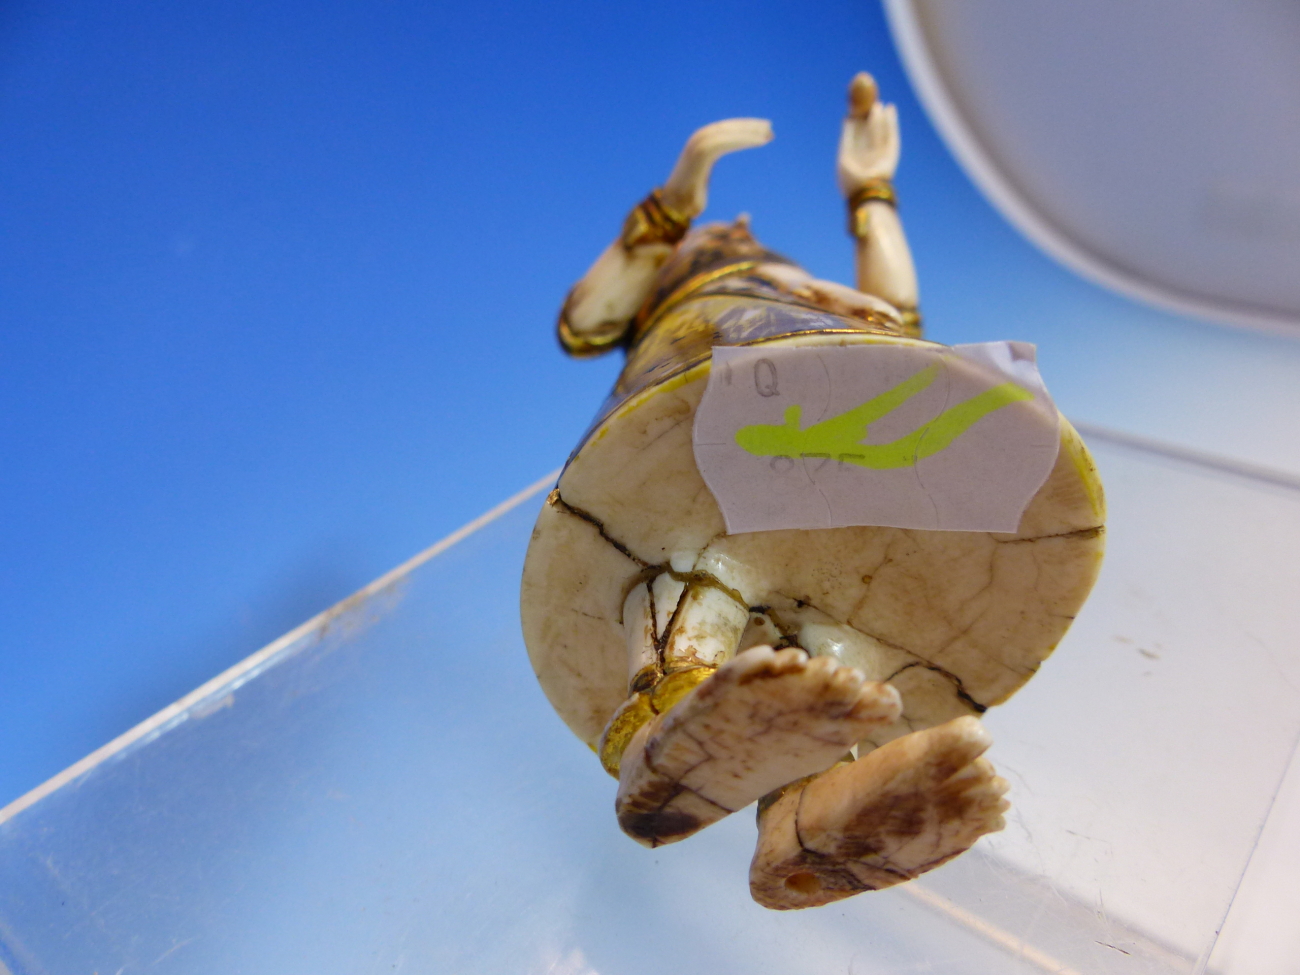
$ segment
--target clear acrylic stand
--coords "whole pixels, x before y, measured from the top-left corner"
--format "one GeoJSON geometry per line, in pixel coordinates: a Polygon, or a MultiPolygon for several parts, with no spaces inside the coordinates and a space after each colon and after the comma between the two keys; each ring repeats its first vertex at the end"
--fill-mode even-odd
{"type": "Polygon", "coordinates": [[[773,914],[750,902],[745,881],[755,828],[747,810],[678,845],[647,851],[622,836],[612,819],[613,782],[551,711],[531,674],[518,632],[516,580],[545,483],[535,486],[356,596],[317,618],[0,812],[0,971],[12,973],[355,973],[399,971],[517,975],[884,973],[1283,973],[1300,967],[1273,918],[1295,893],[1293,830],[1277,816],[1300,816],[1300,790],[1286,773],[1300,729],[1300,492],[1294,484],[1177,459],[1092,437],[1111,507],[1108,561],[1093,597],[1057,653],[1019,694],[986,717],[996,741],[991,757],[1013,786],[1008,829],[918,882],[811,911],[773,914]]]}

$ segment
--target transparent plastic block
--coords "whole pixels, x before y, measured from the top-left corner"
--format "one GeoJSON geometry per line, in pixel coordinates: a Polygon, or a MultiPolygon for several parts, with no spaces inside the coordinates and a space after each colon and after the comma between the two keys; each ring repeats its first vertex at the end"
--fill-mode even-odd
{"type": "Polygon", "coordinates": [[[647,851],[620,834],[612,815],[614,783],[553,713],[534,680],[517,629],[517,583],[542,484],[259,653],[0,813],[0,960],[10,973],[349,973],[397,971],[518,975],[882,973],[1279,973],[1300,970],[1291,931],[1300,789],[1286,772],[1300,729],[1300,492],[1295,484],[1216,469],[1092,438],[1110,501],[1109,556],[1094,596],[1057,652],[1019,694],[986,716],[996,742],[990,756],[1013,785],[1008,829],[919,881],[815,910],[775,914],[749,901],[746,876],[755,830],[751,808],[677,845],[647,851]]]}

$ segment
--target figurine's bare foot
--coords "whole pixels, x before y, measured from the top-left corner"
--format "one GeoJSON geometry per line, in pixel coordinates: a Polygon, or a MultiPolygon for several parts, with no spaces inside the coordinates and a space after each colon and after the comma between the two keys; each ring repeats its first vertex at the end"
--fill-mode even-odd
{"type": "Polygon", "coordinates": [[[936,727],[896,739],[851,764],[842,765],[781,796],[760,818],[760,834],[750,874],[751,895],[761,905],[775,909],[794,909],[822,905],[865,890],[878,889],[909,880],[967,850],[981,835],[1003,829],[1007,784],[981,756],[992,741],[975,717],[961,717],[936,727]]]}
{"type": "Polygon", "coordinates": [[[732,658],[664,715],[654,718],[631,739],[622,757],[616,812],[622,830],[649,847],[680,840],[782,785],[831,766],[873,729],[897,719],[902,707],[897,692],[888,684],[866,681],[861,672],[825,656],[810,660],[802,650],[755,647],[732,658]]]}

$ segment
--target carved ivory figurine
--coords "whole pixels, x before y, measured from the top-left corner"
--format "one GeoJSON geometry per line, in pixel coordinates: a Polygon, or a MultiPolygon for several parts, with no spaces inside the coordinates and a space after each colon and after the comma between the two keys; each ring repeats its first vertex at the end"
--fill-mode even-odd
{"type": "Polygon", "coordinates": [[[757,800],[758,840],[750,876],[752,896],[770,909],[803,908],[909,880],[968,849],[981,835],[1003,828],[1007,785],[982,755],[991,743],[978,717],[1021,687],[1060,640],[1091,587],[1101,560],[1104,516],[1100,485],[1087,452],[1072,428],[1052,410],[1048,472],[1011,533],[865,527],[729,532],[693,456],[692,423],[708,379],[713,348],[727,346],[907,346],[948,351],[920,339],[916,280],[890,185],[900,151],[895,109],[877,101],[873,79],[862,73],[852,81],[837,171],[857,249],[857,290],[815,278],[754,240],[746,219],[689,229],[705,205],[710,168],[725,153],[762,145],[773,137],[767,121],[735,118],[704,127],[690,138],[668,180],[631,212],[621,233],[570,292],[558,324],[563,347],[579,357],[623,347],[628,361],[614,389],[538,517],[524,572],[521,601],[525,639],[537,675],[554,708],[618,780],[615,811],[622,830],[648,847],[680,840],[757,800]]]}

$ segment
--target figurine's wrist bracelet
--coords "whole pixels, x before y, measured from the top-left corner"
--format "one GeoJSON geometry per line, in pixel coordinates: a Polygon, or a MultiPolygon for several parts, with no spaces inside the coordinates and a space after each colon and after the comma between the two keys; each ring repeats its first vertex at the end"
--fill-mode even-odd
{"type": "Polygon", "coordinates": [[[579,358],[594,357],[609,351],[623,343],[628,330],[629,322],[606,322],[587,332],[578,332],[572,326],[568,318],[568,304],[567,300],[558,319],[556,329],[557,337],[562,348],[567,354],[579,358]]]}
{"type": "Polygon", "coordinates": [[[897,208],[897,196],[891,180],[884,177],[876,177],[868,180],[851,195],[848,201],[849,223],[849,234],[857,238],[864,238],[868,233],[869,225],[866,204],[873,202],[882,202],[893,208],[897,208]]]}

